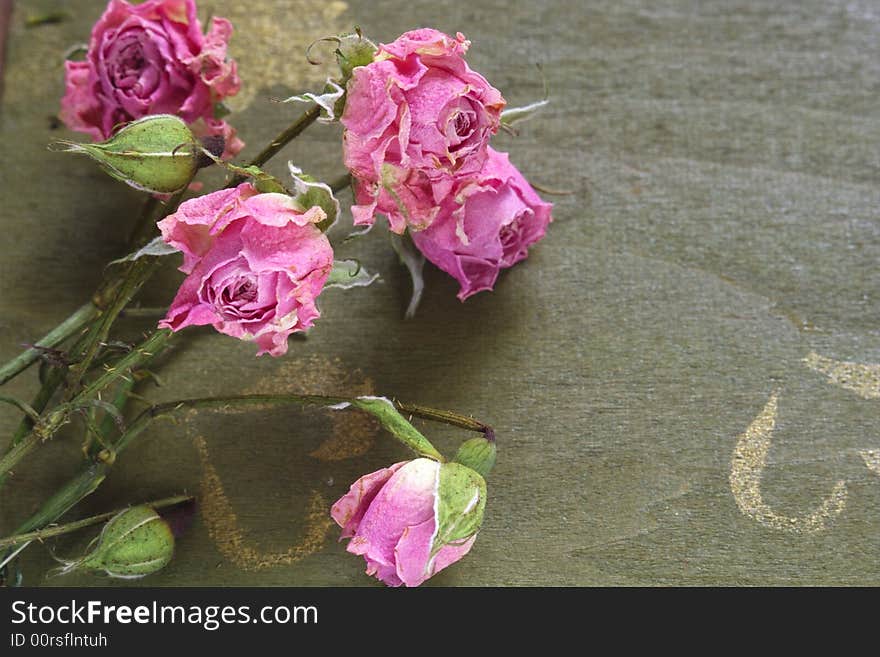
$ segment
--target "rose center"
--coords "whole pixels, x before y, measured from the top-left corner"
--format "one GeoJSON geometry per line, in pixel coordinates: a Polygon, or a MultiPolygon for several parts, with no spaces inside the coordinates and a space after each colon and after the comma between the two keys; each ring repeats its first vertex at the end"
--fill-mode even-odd
{"type": "Polygon", "coordinates": [[[132,39],[119,50],[118,55],[114,63],[112,71],[112,76],[114,84],[120,88],[127,88],[132,86],[137,83],[146,64],[144,53],[140,43],[136,39],[132,39]]]}
{"type": "Polygon", "coordinates": [[[246,277],[238,279],[231,285],[223,289],[220,296],[221,304],[239,306],[254,301],[257,297],[258,289],[255,281],[246,277]]]}
{"type": "Polygon", "coordinates": [[[519,217],[509,224],[502,227],[500,231],[499,235],[503,250],[505,254],[514,249],[515,249],[519,240],[520,228],[520,224],[519,217]]]}
{"type": "Polygon", "coordinates": [[[470,115],[467,113],[461,112],[456,115],[454,122],[454,128],[456,133],[459,137],[466,138],[472,131],[472,123],[470,115]]]}
{"type": "Polygon", "coordinates": [[[256,320],[265,316],[269,309],[258,305],[259,297],[259,283],[254,277],[247,275],[238,275],[228,279],[215,286],[209,283],[203,290],[206,301],[213,305],[217,313],[225,319],[233,321],[256,320]]]}

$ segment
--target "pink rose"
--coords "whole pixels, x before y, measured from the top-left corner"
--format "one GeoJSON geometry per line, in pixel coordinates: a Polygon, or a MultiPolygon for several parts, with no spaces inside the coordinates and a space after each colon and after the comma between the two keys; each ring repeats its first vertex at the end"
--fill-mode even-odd
{"type": "Polygon", "coordinates": [[[348,84],[346,106],[341,121],[345,127],[344,140],[344,161],[355,177],[357,205],[352,208],[356,224],[373,224],[375,211],[387,214],[392,231],[402,233],[407,225],[419,230],[428,227],[435,217],[436,207],[451,189],[453,177],[477,171],[485,158],[489,137],[497,131],[505,102],[500,93],[480,75],[469,68],[463,57],[470,43],[460,33],[454,38],[432,29],[421,29],[406,33],[392,43],[380,45],[373,63],[355,68],[348,84]]]}
{"type": "MultiPolygon", "coordinates": [[[[213,18],[208,33],[204,34],[197,18],[195,0],[151,0],[133,5],[123,0],[110,0],[104,13],[93,27],[86,60],[66,62],[66,93],[62,100],[60,116],[69,128],[89,134],[97,141],[109,138],[117,125],[152,114],[176,114],[189,124],[202,119],[214,128],[213,134],[223,134],[225,123],[214,118],[214,104],[238,92],[240,85],[235,62],[226,59],[227,44],[232,32],[231,22],[222,18],[213,18]]],[[[238,140],[233,146],[244,145],[238,140]]]]}
{"type": "Polygon", "coordinates": [[[260,348],[259,354],[283,355],[287,349],[287,338],[291,333],[308,329],[320,315],[315,303],[333,266],[333,251],[327,238],[315,225],[327,217],[321,208],[313,207],[304,213],[298,210],[293,199],[285,194],[271,193],[261,194],[248,182],[233,189],[225,189],[184,202],[176,212],[159,222],[163,240],[183,252],[184,260],[180,270],[188,274],[160,326],[177,331],[187,326],[211,324],[219,331],[240,339],[254,340],[260,348]]]}
{"type": "Polygon", "coordinates": [[[426,458],[419,458],[411,461],[401,462],[362,477],[350,487],[350,491],[333,505],[331,515],[342,529],[341,538],[351,538],[346,550],[357,555],[364,555],[367,565],[366,573],[391,586],[417,586],[441,570],[465,556],[475,541],[485,502],[485,484],[477,474],[458,464],[442,464],[426,458]],[[459,513],[448,513],[448,504],[442,505],[444,494],[448,498],[457,496],[465,502],[459,513]],[[445,542],[443,533],[462,528],[466,536],[456,536],[445,542]],[[451,527],[441,528],[441,505],[447,512],[444,517],[451,527]],[[444,478],[444,468],[453,475],[444,478]],[[474,486],[474,481],[483,482],[474,486]]]}
{"type": "Polygon", "coordinates": [[[493,288],[500,270],[512,266],[527,257],[529,246],[542,239],[551,220],[552,204],[543,202],[517,169],[510,163],[508,155],[490,149],[482,169],[474,179],[464,181],[444,202],[434,223],[427,230],[411,233],[414,243],[426,258],[458,280],[460,286],[459,299],[463,301],[475,293],[493,288]]]}

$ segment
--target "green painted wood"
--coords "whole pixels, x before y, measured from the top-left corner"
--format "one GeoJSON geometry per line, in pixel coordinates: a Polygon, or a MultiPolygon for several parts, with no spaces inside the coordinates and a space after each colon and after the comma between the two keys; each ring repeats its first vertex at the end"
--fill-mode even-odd
{"type": "MultiPolygon", "coordinates": [[[[642,1],[470,2],[313,3],[249,2],[253,15],[233,15],[248,88],[232,119],[253,152],[292,119],[295,108],[268,101],[319,83],[321,73],[297,62],[309,40],[357,24],[380,41],[422,24],[465,33],[473,42],[470,59],[516,106],[541,97],[541,62],[553,105],[515,138],[502,134],[495,141],[534,182],[575,192],[556,199],[555,224],[528,261],[502,276],[496,291],[459,304],[452,279],[431,268],[419,316],[403,322],[409,283],[380,229],[340,252],[382,273],[385,283],[361,291],[327,290],[318,327],[281,359],[253,358],[254,348],[206,330],[188,330],[161,371],[165,386],[142,391],[154,399],[276,390],[381,394],[473,415],[496,426],[499,447],[483,529],[470,556],[432,580],[441,585],[734,584],[880,584],[880,364],[880,223],[878,93],[880,89],[880,16],[871,2],[642,1]],[[261,70],[255,51],[284,29],[285,39],[261,70]]],[[[125,455],[99,492],[69,519],[186,491],[201,496],[201,511],[167,570],[140,583],[158,585],[370,585],[359,558],[347,555],[326,522],[326,507],[358,476],[408,455],[360,416],[275,409],[157,424],[125,455]]],[[[139,196],[108,179],[86,161],[46,151],[50,138],[72,135],[51,125],[62,90],[61,53],[67,44],[83,41],[103,2],[18,2],[13,20],[0,125],[0,225],[4,241],[0,262],[0,359],[44,333],[88,298],[106,261],[119,256],[137,212],[139,196]],[[75,6],[66,22],[25,30],[26,13],[75,6]]],[[[22,467],[0,501],[0,527],[5,534],[76,468],[80,436],[68,431],[22,467]]],[[[327,179],[341,172],[338,128],[316,126],[283,154],[327,179]]],[[[107,584],[94,576],[42,580],[52,558],[38,545],[23,560],[26,584],[107,584]]],[[[180,277],[170,266],[146,291],[146,305],[168,302],[180,277]]],[[[418,422],[419,428],[451,454],[463,433],[418,422]]],[[[28,399],[37,386],[31,371],[3,390],[28,399]]],[[[120,323],[120,336],[134,337],[150,322],[131,318],[120,323]]],[[[18,418],[10,407],[0,410],[1,434],[9,435],[18,418]]],[[[59,554],[75,553],[89,536],[58,541],[59,554]]],[[[283,176],[284,157],[269,168],[283,176]]]]}

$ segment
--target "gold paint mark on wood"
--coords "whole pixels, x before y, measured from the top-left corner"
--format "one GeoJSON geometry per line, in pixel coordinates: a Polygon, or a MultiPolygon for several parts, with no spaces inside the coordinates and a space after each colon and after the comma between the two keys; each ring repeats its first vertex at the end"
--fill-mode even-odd
{"type": "Polygon", "coordinates": [[[846,481],[837,481],[830,495],[810,514],[803,516],[785,516],[777,513],[764,502],[761,490],[761,481],[771,443],[771,437],[776,425],[778,393],[773,393],[762,411],[743,434],[739,436],[732,459],[729,479],[731,490],[738,506],[742,513],[769,528],[800,534],[815,533],[826,529],[829,521],[841,513],[845,507],[847,496],[846,481]]]}
{"type": "MultiPolygon", "coordinates": [[[[345,368],[339,359],[332,360],[318,355],[307,358],[281,361],[276,375],[263,379],[247,390],[244,394],[266,394],[279,391],[294,394],[318,394],[354,397],[359,396],[372,396],[376,394],[373,381],[359,370],[345,368]]],[[[331,435],[309,455],[323,461],[337,461],[362,455],[370,449],[379,430],[379,424],[368,414],[353,411],[323,410],[329,417],[332,429],[331,435]]]]}
{"type": "Polygon", "coordinates": [[[859,451],[859,453],[869,470],[880,476],[880,450],[876,449],[867,449],[859,451]]]}
{"type": "Polygon", "coordinates": [[[203,472],[201,483],[200,511],[210,536],[223,556],[242,570],[256,571],[277,566],[290,566],[315,553],[322,548],[329,530],[335,525],[329,515],[330,503],[317,491],[313,491],[305,516],[305,531],[300,541],[286,550],[277,552],[263,551],[252,545],[239,525],[237,516],[226,494],[219,475],[211,463],[205,438],[198,435],[192,439],[199,454],[203,472]]]}
{"type": "Polygon", "coordinates": [[[864,399],[873,399],[880,398],[880,364],[873,363],[869,364],[845,361],[838,361],[820,355],[812,351],[803,361],[812,370],[826,375],[833,384],[854,392],[864,399]]]}

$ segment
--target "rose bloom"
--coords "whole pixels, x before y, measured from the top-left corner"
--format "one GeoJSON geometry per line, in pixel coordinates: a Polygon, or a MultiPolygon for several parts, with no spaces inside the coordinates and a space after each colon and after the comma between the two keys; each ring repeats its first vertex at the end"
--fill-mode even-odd
{"type": "Polygon", "coordinates": [[[526,258],[531,245],[543,238],[551,218],[552,204],[543,202],[519,171],[510,163],[508,155],[488,148],[488,157],[475,179],[466,181],[445,200],[435,221],[427,230],[411,233],[415,245],[431,262],[454,277],[460,284],[459,299],[463,301],[477,292],[492,289],[501,269],[509,267],[526,258]]]}
{"type": "Polygon", "coordinates": [[[346,106],[341,121],[344,126],[344,160],[356,179],[356,204],[352,209],[355,225],[373,224],[376,210],[387,215],[392,230],[401,234],[408,225],[416,230],[428,227],[435,217],[439,203],[451,190],[455,178],[479,169],[485,156],[489,137],[497,131],[505,102],[499,91],[490,85],[484,77],[470,69],[463,57],[470,43],[460,33],[454,38],[432,29],[419,29],[404,34],[391,44],[381,44],[372,64],[355,68],[348,84],[346,106]]]}
{"type": "Polygon", "coordinates": [[[260,354],[283,355],[287,349],[287,338],[291,333],[308,329],[319,315],[315,300],[321,292],[333,264],[333,252],[328,240],[316,225],[327,216],[317,205],[302,213],[289,195],[274,193],[260,194],[249,182],[235,188],[222,190],[184,202],[176,212],[159,222],[163,240],[183,252],[184,260],[181,270],[188,275],[159,326],[177,331],[187,326],[212,324],[216,330],[236,338],[256,341],[260,354]]]}
{"type": "Polygon", "coordinates": [[[342,529],[342,538],[352,538],[346,549],[351,553],[364,556],[367,563],[366,573],[375,577],[390,586],[417,586],[441,570],[465,556],[470,550],[476,538],[476,534],[461,542],[447,544],[434,551],[434,540],[438,531],[437,502],[441,463],[425,458],[419,458],[411,461],[401,462],[362,477],[351,486],[349,492],[333,505],[331,515],[342,529]]]}
{"type": "Polygon", "coordinates": [[[65,62],[66,93],[62,99],[60,117],[70,129],[90,134],[95,141],[109,138],[118,125],[152,114],[176,114],[193,127],[197,136],[222,135],[226,139],[227,153],[231,155],[244,147],[232,128],[223,121],[214,118],[214,104],[238,92],[240,85],[235,62],[226,58],[227,44],[232,32],[232,24],[224,18],[213,18],[208,33],[203,35],[194,0],[150,0],[134,5],[122,0],[110,0],[104,13],[93,27],[86,60],[65,62]]]}

